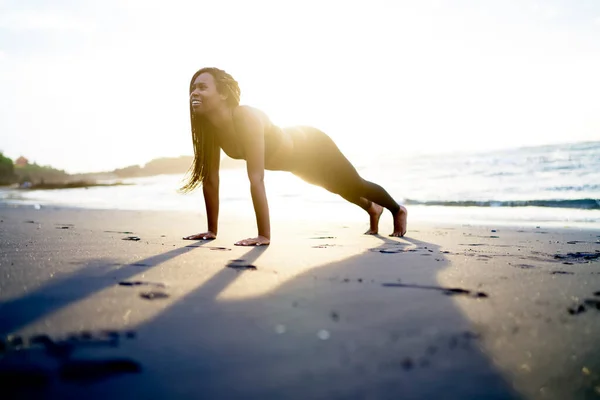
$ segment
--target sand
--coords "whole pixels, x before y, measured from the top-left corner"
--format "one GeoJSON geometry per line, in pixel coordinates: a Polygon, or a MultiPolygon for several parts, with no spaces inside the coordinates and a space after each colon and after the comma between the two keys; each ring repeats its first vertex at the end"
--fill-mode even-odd
{"type": "MultiPolygon", "coordinates": [[[[280,399],[506,399],[514,398],[573,399],[600,398],[600,230],[566,228],[451,225],[410,221],[408,237],[364,236],[365,223],[290,219],[273,221],[273,241],[269,247],[249,248],[232,246],[235,241],[254,235],[254,219],[222,215],[218,240],[206,242],[183,241],[181,237],[201,231],[205,224],[201,213],[113,211],[17,207],[0,207],[0,398],[9,398],[280,399]]],[[[391,231],[389,216],[383,216],[381,233],[391,231]]]]}

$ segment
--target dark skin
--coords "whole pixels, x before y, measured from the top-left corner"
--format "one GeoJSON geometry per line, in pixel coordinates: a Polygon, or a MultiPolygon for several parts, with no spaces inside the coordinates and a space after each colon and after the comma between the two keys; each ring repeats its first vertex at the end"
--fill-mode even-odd
{"type": "MultiPolygon", "coordinates": [[[[245,159],[247,164],[247,171],[258,230],[258,236],[237,241],[235,245],[245,246],[268,245],[271,237],[269,211],[264,182],[264,170],[277,170],[290,171],[294,152],[294,146],[290,135],[283,135],[283,141],[273,154],[265,154],[264,140],[265,130],[271,126],[271,122],[266,114],[261,111],[248,106],[240,106],[230,107],[227,103],[227,96],[218,91],[213,76],[209,73],[202,73],[194,80],[190,97],[193,112],[203,115],[211,126],[216,138],[216,145],[211,151],[215,151],[211,168],[211,174],[203,184],[203,193],[205,199],[208,223],[208,231],[183,238],[190,240],[216,239],[218,228],[219,196],[219,158],[221,148],[229,157],[245,159]]],[[[365,234],[377,234],[379,219],[384,209],[379,205],[361,197],[352,201],[367,211],[370,216],[370,228],[365,234]]],[[[400,211],[394,218],[394,231],[391,236],[403,236],[406,231],[407,211],[402,206],[400,211]]]]}

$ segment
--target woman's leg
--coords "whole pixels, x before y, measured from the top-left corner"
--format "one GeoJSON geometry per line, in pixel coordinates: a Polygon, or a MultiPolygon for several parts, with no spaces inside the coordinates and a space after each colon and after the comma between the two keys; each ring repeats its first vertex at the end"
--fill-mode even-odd
{"type": "Polygon", "coordinates": [[[380,218],[384,210],[383,207],[363,197],[356,198],[342,195],[342,197],[348,201],[353,203],[364,209],[369,215],[370,219],[370,225],[369,229],[364,233],[367,234],[373,235],[378,233],[378,227],[380,218]]]}
{"type": "Polygon", "coordinates": [[[343,197],[345,199],[353,203],[358,205],[369,213],[370,219],[370,227],[366,234],[377,234],[379,220],[385,206],[391,212],[394,220],[394,230],[391,236],[402,236],[406,233],[407,217],[407,212],[406,208],[397,204],[384,188],[372,182],[364,180],[359,176],[354,182],[350,181],[345,182],[341,181],[338,185],[323,185],[324,188],[343,197]]]}
{"type": "Polygon", "coordinates": [[[305,181],[321,186],[330,191],[339,195],[366,210],[370,216],[370,229],[365,233],[377,233],[377,227],[380,216],[383,210],[381,206],[385,207],[391,212],[394,219],[394,231],[391,236],[403,236],[406,231],[406,209],[398,204],[380,185],[364,180],[331,139],[325,134],[315,129],[305,129],[302,135],[296,135],[294,142],[295,148],[294,173],[305,181]]]}

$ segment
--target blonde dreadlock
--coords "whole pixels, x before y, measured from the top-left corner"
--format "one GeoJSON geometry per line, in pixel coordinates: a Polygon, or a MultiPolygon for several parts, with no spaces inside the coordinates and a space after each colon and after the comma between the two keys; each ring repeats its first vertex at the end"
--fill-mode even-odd
{"type": "MultiPolygon", "coordinates": [[[[210,167],[212,159],[215,155],[214,150],[215,143],[214,136],[214,132],[208,129],[203,117],[195,115],[190,104],[190,113],[194,155],[193,163],[188,172],[189,177],[187,182],[180,190],[187,193],[192,191],[205,181],[210,172],[210,167]]],[[[216,86],[217,91],[222,94],[227,95],[226,102],[231,107],[235,107],[239,105],[240,97],[241,92],[237,81],[228,73],[220,69],[211,67],[201,69],[194,74],[191,80],[189,92],[191,93],[193,84],[198,76],[203,73],[209,73],[213,76],[216,86]]]]}

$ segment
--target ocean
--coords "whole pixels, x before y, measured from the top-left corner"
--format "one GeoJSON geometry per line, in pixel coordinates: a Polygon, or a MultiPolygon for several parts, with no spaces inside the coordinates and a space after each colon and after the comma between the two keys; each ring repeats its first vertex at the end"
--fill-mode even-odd
{"type": "MultiPolygon", "coordinates": [[[[409,218],[432,222],[446,222],[468,224],[569,226],[600,229],[600,141],[520,148],[488,152],[458,153],[383,158],[365,163],[354,163],[358,171],[364,178],[380,184],[395,198],[409,208],[409,218]]],[[[176,191],[181,185],[184,175],[162,175],[151,177],[121,180],[134,185],[82,189],[34,190],[0,189],[0,205],[20,204],[35,207],[67,207],[136,210],[187,210],[204,214],[204,206],[201,189],[187,196],[176,191]]],[[[272,218],[325,218],[338,221],[351,220],[367,220],[363,211],[339,197],[320,188],[308,184],[288,173],[267,171],[265,181],[272,218]]],[[[220,200],[222,213],[253,215],[248,181],[244,169],[221,170],[220,200]]]]}

